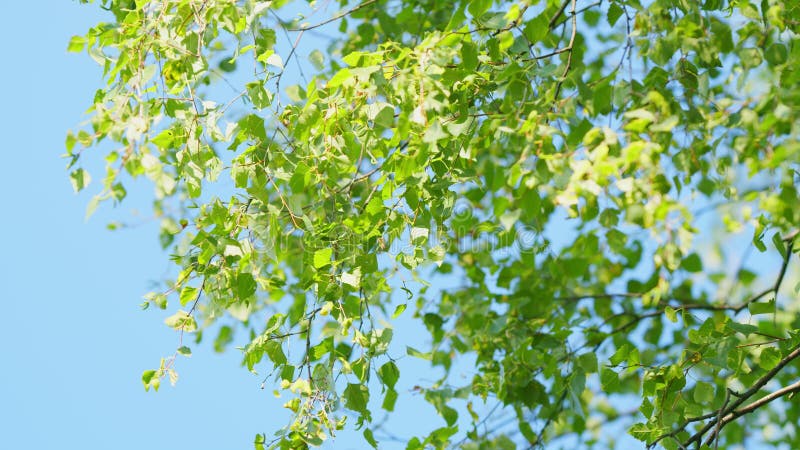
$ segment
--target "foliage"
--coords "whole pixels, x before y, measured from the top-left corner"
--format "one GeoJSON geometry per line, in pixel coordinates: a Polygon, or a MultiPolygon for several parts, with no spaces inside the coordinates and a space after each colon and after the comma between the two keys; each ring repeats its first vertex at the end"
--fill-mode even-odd
{"type": "MultiPolygon", "coordinates": [[[[107,170],[88,213],[104,200],[122,201],[127,180],[145,176],[155,187],[154,210],[162,222],[160,239],[178,267],[163,292],[147,294],[145,304],[174,312],[166,324],[199,340],[214,332],[213,347],[220,352],[239,337],[244,366],[267,377],[286,398],[294,419],[276,436],[257,434],[255,448],[318,446],[344,426],[359,428],[366,442],[378,447],[378,415],[393,411],[409,360],[427,360],[438,379],[415,388],[443,419],[436,429],[411,430],[406,448],[507,448],[567,444],[614,446],[621,426],[646,446],[728,448],[752,436],[769,444],[800,448],[800,403],[786,399],[800,388],[800,319],[797,289],[784,289],[797,250],[800,87],[800,6],[780,0],[540,0],[368,0],[358,3],[233,0],[103,0],[100,5],[114,16],[70,41],[69,51],[86,51],[101,66],[107,84],[96,91],[87,126],[66,138],[72,184],[79,191],[90,183],[83,150],[96,145],[106,150],[107,170]],[[429,334],[427,348],[412,349],[393,325],[412,318],[429,334]]],[[[146,389],[175,374],[176,356],[191,354],[181,338],[178,352],[142,377],[146,389]]]]}

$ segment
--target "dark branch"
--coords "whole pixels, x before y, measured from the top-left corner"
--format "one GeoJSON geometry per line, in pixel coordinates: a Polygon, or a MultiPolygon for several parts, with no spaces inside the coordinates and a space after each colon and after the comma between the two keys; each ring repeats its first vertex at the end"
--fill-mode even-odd
{"type": "MultiPolygon", "coordinates": [[[[559,95],[563,84],[570,70],[572,61],[573,51],[572,51],[577,33],[577,23],[576,6],[577,0],[572,0],[571,14],[572,22],[572,31],[569,45],[565,48],[568,49],[566,65],[564,71],[558,81],[556,87],[553,100],[554,104],[558,101],[559,95]]],[[[561,10],[563,13],[563,8],[567,5],[564,3],[561,10]]]]}
{"type": "MultiPolygon", "coordinates": [[[[719,425],[719,430],[735,418],[752,411],[777,397],[771,398],[765,402],[757,401],[741,409],[747,410],[737,415],[737,409],[762,388],[784,368],[789,363],[800,356],[800,345],[785,357],[772,369],[756,381],[752,387],[743,393],[726,407],[722,409],[722,413],[716,417],[723,417],[723,424],[719,425]]],[[[700,443],[707,432],[716,427],[719,419],[715,419],[706,424],[703,428],[687,440],[683,445],[687,447],[694,443],[700,443]]],[[[716,429],[706,442],[708,444],[715,438],[718,431],[716,429]]],[[[794,384],[788,387],[797,389],[794,384]]]]}
{"type": "Polygon", "coordinates": [[[556,13],[551,19],[549,22],[548,27],[550,30],[554,29],[559,19],[562,15],[570,1],[571,0],[565,0],[560,7],[556,13]]]}

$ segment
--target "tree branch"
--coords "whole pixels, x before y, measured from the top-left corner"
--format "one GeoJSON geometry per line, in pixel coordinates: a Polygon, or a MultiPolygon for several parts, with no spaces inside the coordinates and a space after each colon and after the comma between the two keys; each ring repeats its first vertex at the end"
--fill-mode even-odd
{"type": "MultiPolygon", "coordinates": [[[[569,44],[566,48],[568,51],[566,65],[563,73],[556,85],[553,101],[554,103],[558,101],[559,95],[563,84],[570,70],[572,61],[573,52],[573,48],[577,32],[577,23],[576,6],[577,0],[572,0],[571,14],[572,20],[572,31],[569,44]]],[[[560,11],[563,12],[563,9],[566,5],[566,1],[560,11]]]]}
{"type": "Polygon", "coordinates": [[[793,250],[793,246],[794,244],[793,239],[796,232],[788,237],[783,239],[788,242],[785,255],[782,255],[783,257],[782,265],[775,282],[773,286],[757,294],[739,306],[732,309],[737,313],[746,308],[752,303],[753,303],[770,293],[774,293],[775,297],[777,297],[780,288],[786,272],[788,268],[788,266],[793,250]]]}
{"type": "Polygon", "coordinates": [[[559,19],[562,15],[570,1],[571,0],[565,0],[557,11],[555,15],[553,16],[549,22],[548,27],[551,31],[555,27],[559,19]]]}
{"type": "Polygon", "coordinates": [[[754,411],[760,407],[767,404],[776,399],[789,394],[800,391],[800,380],[799,380],[791,384],[759,399],[736,411],[731,412],[721,420],[722,426],[723,426],[741,416],[754,411]]]}
{"type": "Polygon", "coordinates": [[[302,32],[314,29],[323,26],[340,19],[353,13],[371,4],[376,2],[378,0],[367,0],[362,3],[346,11],[340,13],[330,18],[316,24],[298,28],[289,28],[288,31],[298,31],[302,32]]]}
{"type": "MultiPolygon", "coordinates": [[[[732,421],[741,416],[751,412],[775,399],[793,392],[800,391],[800,380],[790,385],[738,409],[743,404],[754,395],[776,375],[790,362],[800,356],[800,345],[784,358],[772,369],[756,381],[754,385],[742,394],[735,394],[729,388],[725,404],[717,410],[701,416],[686,419],[683,425],[669,433],[660,436],[648,445],[648,449],[666,437],[674,438],[691,423],[714,418],[681,445],[685,448],[696,442],[698,446],[702,441],[703,435],[713,429],[711,434],[704,443],[708,446],[719,434],[722,428],[732,421]],[[734,394],[737,399],[729,404],[730,394],[734,394]]],[[[681,309],[727,310],[737,314],[753,303],[771,293],[777,295],[786,273],[793,249],[793,240],[799,231],[795,231],[783,238],[787,245],[782,264],[775,282],[772,286],[754,295],[738,306],[686,305],[681,309]]],[[[626,329],[649,317],[653,317],[655,313],[639,314],[633,319],[612,331],[612,334],[626,329]]],[[[783,338],[772,337],[778,341],[783,338]]]]}
{"type": "MultiPolygon", "coordinates": [[[[738,408],[754,395],[783,369],[789,363],[800,356],[800,346],[798,346],[785,357],[779,361],[777,365],[756,381],[752,387],[743,393],[727,407],[721,408],[722,414],[717,415],[717,418],[707,423],[701,430],[697,432],[684,443],[684,447],[688,447],[693,443],[701,443],[703,437],[707,432],[716,427],[720,416],[723,422],[706,441],[708,445],[717,434],[719,430],[737,417],[750,412],[782,395],[790,392],[781,392],[783,389],[772,394],[774,397],[762,402],[763,398],[754,402],[742,408],[743,412],[737,411],[738,408]],[[774,396],[777,392],[781,395],[774,396]]],[[[800,389],[796,384],[787,387],[795,390],[800,389]]]]}

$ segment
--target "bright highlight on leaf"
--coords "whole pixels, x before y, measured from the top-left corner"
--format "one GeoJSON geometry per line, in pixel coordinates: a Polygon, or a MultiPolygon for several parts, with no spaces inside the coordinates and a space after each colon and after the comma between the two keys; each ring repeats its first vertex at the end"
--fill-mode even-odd
{"type": "Polygon", "coordinates": [[[74,170],[70,175],[70,180],[72,184],[73,188],[75,192],[79,192],[89,185],[91,178],[88,172],[81,168],[74,170]]]}
{"type": "Polygon", "coordinates": [[[178,311],[178,312],[171,316],[165,319],[165,323],[168,327],[183,331],[190,332],[197,330],[197,325],[193,317],[186,312],[181,310],[178,311]]]}
{"type": "Polygon", "coordinates": [[[314,267],[318,269],[326,266],[330,264],[330,260],[332,255],[332,249],[328,248],[324,248],[326,249],[321,249],[315,252],[313,256],[313,261],[314,267]]]}

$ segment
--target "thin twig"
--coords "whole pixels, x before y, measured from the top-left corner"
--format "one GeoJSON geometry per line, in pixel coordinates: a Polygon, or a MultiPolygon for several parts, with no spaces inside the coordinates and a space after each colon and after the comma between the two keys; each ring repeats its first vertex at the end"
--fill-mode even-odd
{"type": "Polygon", "coordinates": [[[570,70],[572,61],[573,51],[572,52],[577,32],[577,23],[576,6],[577,0],[572,0],[571,14],[572,18],[572,31],[569,44],[566,48],[568,49],[567,60],[564,71],[558,81],[556,87],[553,100],[554,104],[558,101],[559,95],[564,82],[570,70]]]}
{"type": "Polygon", "coordinates": [[[368,0],[354,7],[349,10],[342,12],[330,18],[316,24],[298,28],[289,28],[288,31],[297,31],[302,32],[314,29],[323,26],[340,19],[353,13],[371,4],[376,2],[378,0],[368,0]]]}
{"type": "MultiPolygon", "coordinates": [[[[717,416],[717,424],[715,430],[715,435],[718,436],[722,425],[721,423],[722,419],[722,412],[728,404],[730,400],[730,391],[726,389],[726,394],[725,399],[722,405],[719,410],[719,414],[717,416]]],[[[715,450],[717,450],[719,443],[719,439],[715,439],[715,450]]]]}
{"type": "Polygon", "coordinates": [[[554,16],[553,16],[549,22],[548,27],[551,31],[555,27],[557,22],[562,15],[570,1],[571,0],[565,0],[560,7],[554,16]]]}
{"type": "MultiPolygon", "coordinates": [[[[600,0],[585,6],[581,8],[576,11],[576,14],[580,15],[588,10],[598,6],[602,6],[602,0],[600,0]]],[[[564,19],[554,24],[552,28],[556,28],[560,26],[570,19],[564,19]]]]}
{"type": "Polygon", "coordinates": [[[286,70],[286,66],[291,60],[291,59],[295,54],[298,46],[303,35],[305,30],[301,30],[297,36],[292,46],[288,56],[276,78],[276,95],[278,96],[278,100],[276,104],[276,113],[280,108],[280,82],[282,77],[286,70]]]}
{"type": "Polygon", "coordinates": [[[286,209],[290,216],[292,222],[296,229],[300,229],[300,228],[296,220],[296,217],[289,207],[282,193],[271,175],[267,175],[268,179],[276,190],[283,205],[286,209]]]}
{"type": "Polygon", "coordinates": [[[548,416],[542,428],[537,437],[536,441],[530,445],[529,450],[535,448],[543,443],[544,435],[547,429],[555,418],[559,414],[563,411],[563,403],[569,390],[568,388],[565,388],[562,394],[558,400],[556,404],[558,405],[558,409],[548,416]]]}

